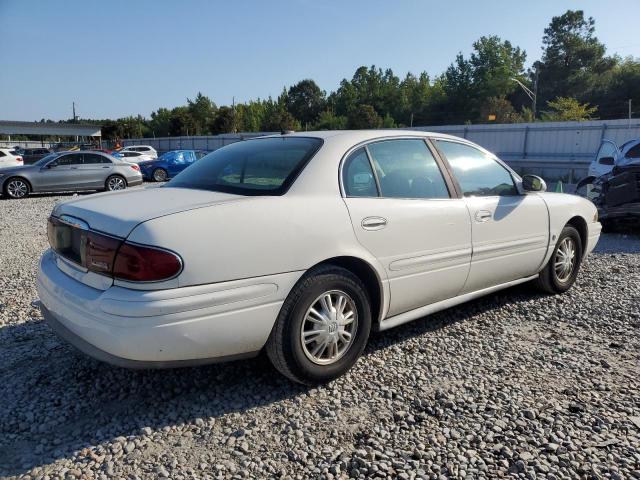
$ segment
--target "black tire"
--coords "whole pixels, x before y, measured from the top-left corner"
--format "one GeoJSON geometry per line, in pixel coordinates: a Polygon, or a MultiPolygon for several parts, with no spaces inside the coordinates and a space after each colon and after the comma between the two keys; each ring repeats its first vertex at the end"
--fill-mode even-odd
{"type": "Polygon", "coordinates": [[[19,199],[27,197],[31,191],[31,187],[28,181],[23,178],[19,177],[13,177],[5,180],[3,192],[6,197],[13,199],[19,199]]]}
{"type": "MultiPolygon", "coordinates": [[[[333,265],[324,265],[309,271],[293,288],[284,303],[266,345],[266,352],[272,363],[278,371],[295,382],[312,385],[328,382],[344,374],[356,363],[367,343],[371,327],[371,315],[370,300],[366,288],[360,279],[350,271],[333,265]],[[351,322],[353,335],[343,353],[328,364],[318,364],[310,359],[310,348],[303,345],[304,327],[310,325],[313,320],[305,320],[308,312],[325,293],[337,295],[346,294],[345,298],[352,302],[348,304],[355,311],[351,322]]],[[[341,333],[335,331],[336,322],[322,330],[322,335],[333,335],[336,339],[341,333]]],[[[336,342],[334,351],[338,352],[338,343],[342,338],[336,342]]]]}
{"type": "Polygon", "coordinates": [[[570,289],[575,282],[581,265],[583,248],[581,239],[579,233],[574,227],[568,225],[562,230],[550,259],[543,269],[534,283],[538,288],[545,292],[553,294],[557,294],[565,292],[570,289]],[[574,262],[570,272],[566,276],[557,271],[556,264],[562,256],[558,253],[565,240],[573,243],[574,249],[574,262]]]}
{"type": "Polygon", "coordinates": [[[152,177],[154,181],[159,182],[163,182],[167,181],[168,177],[168,174],[166,170],[162,168],[156,168],[152,173],[152,177]]]}
{"type": "Polygon", "coordinates": [[[105,191],[118,191],[123,190],[127,188],[127,183],[125,178],[119,175],[111,175],[106,179],[105,184],[105,191]]]}

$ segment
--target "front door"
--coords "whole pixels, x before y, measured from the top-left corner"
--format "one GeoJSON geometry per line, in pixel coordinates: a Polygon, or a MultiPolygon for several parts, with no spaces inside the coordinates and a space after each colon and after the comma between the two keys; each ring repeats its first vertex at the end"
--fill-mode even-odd
{"type": "Polygon", "coordinates": [[[345,199],[357,238],[384,265],[390,286],[390,303],[388,316],[392,316],[457,295],[464,285],[469,269],[471,254],[471,229],[468,211],[463,199],[454,198],[452,184],[445,181],[440,166],[423,139],[408,138],[374,142],[353,152],[345,161],[342,171],[345,199]]]}
{"type": "Polygon", "coordinates": [[[519,194],[510,172],[490,155],[468,144],[438,139],[434,143],[447,160],[463,194],[471,219],[473,252],[470,271],[462,293],[467,293],[534,275],[542,265],[549,241],[549,218],[546,204],[538,194],[519,194]]]}
{"type": "Polygon", "coordinates": [[[70,186],[77,177],[78,168],[82,163],[82,153],[69,153],[60,156],[51,162],[41,168],[40,172],[34,180],[34,189],[41,191],[71,190],[70,186]]]}

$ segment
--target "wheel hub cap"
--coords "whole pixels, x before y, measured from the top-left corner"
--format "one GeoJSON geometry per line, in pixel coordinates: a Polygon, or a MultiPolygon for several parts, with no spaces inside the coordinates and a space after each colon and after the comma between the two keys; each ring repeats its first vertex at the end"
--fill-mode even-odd
{"type": "Polygon", "coordinates": [[[313,302],[307,311],[303,320],[300,339],[305,356],[314,363],[321,365],[326,365],[334,363],[346,353],[353,343],[358,321],[355,303],[345,292],[334,290],[322,294],[313,302]]]}
{"type": "Polygon", "coordinates": [[[576,261],[576,251],[574,239],[567,237],[562,240],[556,252],[554,263],[554,267],[557,279],[562,282],[567,281],[571,276],[574,270],[576,261]]]}

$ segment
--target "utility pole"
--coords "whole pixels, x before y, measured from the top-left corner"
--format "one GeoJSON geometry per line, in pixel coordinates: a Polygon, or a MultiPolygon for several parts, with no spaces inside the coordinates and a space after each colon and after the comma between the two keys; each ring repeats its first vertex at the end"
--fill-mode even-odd
{"type": "Polygon", "coordinates": [[[632,99],[628,99],[628,125],[630,129],[631,127],[632,107],[632,99]]]}
{"type": "Polygon", "coordinates": [[[73,117],[73,122],[76,123],[77,123],[77,119],[75,107],[75,102],[72,103],[73,117]]]}
{"type": "Polygon", "coordinates": [[[537,121],[536,120],[537,100],[538,80],[539,74],[539,70],[536,66],[536,72],[535,74],[534,85],[532,102],[532,106],[533,122],[537,121]]]}
{"type": "Polygon", "coordinates": [[[413,127],[413,121],[414,115],[412,111],[410,118],[410,127],[413,127]]]}

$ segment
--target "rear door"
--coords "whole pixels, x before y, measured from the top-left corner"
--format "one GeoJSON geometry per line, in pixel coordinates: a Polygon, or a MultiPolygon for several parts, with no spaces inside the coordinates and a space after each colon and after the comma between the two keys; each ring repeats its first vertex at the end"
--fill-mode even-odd
{"type": "Polygon", "coordinates": [[[373,142],[352,152],[345,160],[342,167],[343,192],[357,238],[384,265],[390,284],[390,303],[388,316],[392,316],[457,295],[464,285],[469,269],[471,254],[471,235],[469,214],[463,199],[457,198],[449,178],[443,174],[442,166],[424,138],[405,138],[373,142]]]}
{"type": "Polygon", "coordinates": [[[78,183],[84,188],[90,189],[95,188],[101,189],[105,186],[106,179],[112,171],[113,163],[106,157],[96,153],[85,153],[83,156],[83,163],[79,168],[82,173],[78,183]]]}
{"type": "Polygon", "coordinates": [[[471,218],[473,252],[469,274],[462,293],[467,293],[519,279],[535,274],[543,262],[549,241],[549,218],[546,204],[538,194],[519,194],[512,176],[508,169],[490,155],[471,145],[455,141],[438,139],[434,143],[447,161],[462,193],[471,218]]]}

